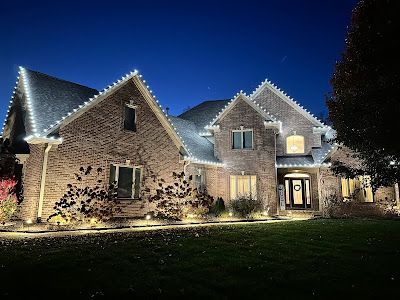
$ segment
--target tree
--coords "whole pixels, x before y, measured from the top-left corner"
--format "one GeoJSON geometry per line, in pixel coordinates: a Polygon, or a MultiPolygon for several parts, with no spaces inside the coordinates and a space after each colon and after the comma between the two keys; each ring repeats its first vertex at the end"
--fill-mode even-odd
{"type": "Polygon", "coordinates": [[[400,10],[400,2],[396,0],[366,0],[360,2],[353,11],[352,19],[341,60],[337,62],[331,83],[334,90],[327,100],[329,112],[329,117],[337,134],[335,139],[338,144],[345,146],[354,152],[354,158],[362,163],[357,166],[350,166],[342,161],[334,162],[332,168],[335,173],[351,177],[366,174],[371,175],[371,183],[373,190],[381,186],[388,186],[399,181],[400,143],[397,139],[399,134],[397,121],[400,115],[400,59],[399,55],[400,37],[400,20],[397,15],[400,10]]]}

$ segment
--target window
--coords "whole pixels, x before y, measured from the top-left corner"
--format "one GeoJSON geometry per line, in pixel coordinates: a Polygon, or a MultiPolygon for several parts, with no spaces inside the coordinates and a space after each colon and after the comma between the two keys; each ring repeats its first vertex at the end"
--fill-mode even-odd
{"type": "Polygon", "coordinates": [[[373,202],[373,197],[372,188],[370,182],[370,176],[359,176],[356,178],[342,178],[341,181],[342,195],[345,200],[349,199],[353,197],[362,202],[373,202]]]}
{"type": "Polygon", "coordinates": [[[293,132],[293,135],[287,137],[286,140],[286,152],[289,154],[303,154],[305,151],[304,141],[304,137],[300,135],[296,135],[296,132],[293,132]]]}
{"type": "Polygon", "coordinates": [[[249,129],[244,130],[242,126],[240,130],[236,130],[232,131],[232,148],[235,149],[252,149],[253,147],[253,130],[249,129]]]}
{"type": "Polygon", "coordinates": [[[195,188],[200,192],[204,192],[204,187],[205,189],[204,182],[204,176],[203,174],[199,174],[194,176],[194,180],[195,188]]]}
{"type": "Polygon", "coordinates": [[[124,108],[124,129],[127,130],[131,131],[136,132],[136,108],[135,106],[127,105],[124,108]]]}
{"type": "Polygon", "coordinates": [[[117,198],[123,198],[136,199],[140,198],[141,174],[141,168],[135,167],[114,165],[110,165],[110,183],[116,183],[117,187],[117,198]]]}
{"type": "Polygon", "coordinates": [[[235,199],[241,196],[248,196],[254,199],[258,198],[257,197],[256,180],[256,176],[254,175],[231,175],[230,178],[230,199],[235,199]]]}

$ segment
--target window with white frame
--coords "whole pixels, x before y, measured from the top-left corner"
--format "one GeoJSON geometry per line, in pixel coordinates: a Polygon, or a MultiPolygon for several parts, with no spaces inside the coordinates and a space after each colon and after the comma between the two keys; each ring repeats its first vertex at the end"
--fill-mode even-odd
{"type": "Polygon", "coordinates": [[[116,184],[117,188],[117,197],[119,198],[140,199],[140,192],[142,173],[142,169],[139,167],[128,166],[122,165],[112,164],[110,167],[110,184],[116,184]]]}
{"type": "Polygon", "coordinates": [[[341,186],[343,199],[346,200],[353,198],[355,198],[362,202],[373,202],[373,195],[372,188],[370,182],[370,176],[366,175],[367,176],[359,176],[355,178],[341,178],[341,186]]]}
{"type": "Polygon", "coordinates": [[[131,131],[136,132],[136,110],[136,106],[131,104],[126,104],[124,108],[124,129],[127,130],[131,131]]]}
{"type": "Polygon", "coordinates": [[[232,149],[253,149],[253,130],[251,129],[243,129],[242,125],[240,130],[233,130],[232,133],[232,149]]]}
{"type": "Polygon", "coordinates": [[[230,178],[230,199],[235,199],[242,196],[245,197],[249,197],[253,199],[257,199],[256,179],[256,175],[231,175],[230,178]]]}

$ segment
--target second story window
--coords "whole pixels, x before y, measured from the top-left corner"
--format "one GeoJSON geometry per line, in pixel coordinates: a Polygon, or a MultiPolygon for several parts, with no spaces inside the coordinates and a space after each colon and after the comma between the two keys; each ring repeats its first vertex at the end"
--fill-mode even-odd
{"type": "Polygon", "coordinates": [[[124,129],[127,130],[131,131],[136,132],[136,106],[131,105],[127,104],[124,108],[124,129]]]}
{"type": "Polygon", "coordinates": [[[253,130],[251,129],[243,129],[243,127],[242,126],[240,130],[233,130],[232,133],[232,149],[253,149],[253,130]]]}
{"type": "Polygon", "coordinates": [[[304,154],[305,150],[304,141],[304,136],[299,135],[298,136],[294,130],[293,135],[287,137],[286,140],[286,153],[291,154],[304,154]]]}

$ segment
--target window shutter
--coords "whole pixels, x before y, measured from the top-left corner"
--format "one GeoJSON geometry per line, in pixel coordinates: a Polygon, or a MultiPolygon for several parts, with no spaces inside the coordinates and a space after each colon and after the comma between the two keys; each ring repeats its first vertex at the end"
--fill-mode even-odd
{"type": "Polygon", "coordinates": [[[109,182],[110,186],[114,184],[115,184],[116,178],[115,179],[116,171],[116,166],[115,166],[111,164],[110,167],[110,171],[109,182]]]}
{"type": "Polygon", "coordinates": [[[136,132],[136,112],[135,108],[125,106],[124,115],[124,129],[136,132]]]}
{"type": "Polygon", "coordinates": [[[136,168],[135,171],[135,175],[134,192],[134,198],[136,199],[140,198],[140,194],[141,180],[141,170],[140,168],[136,168]]]}

